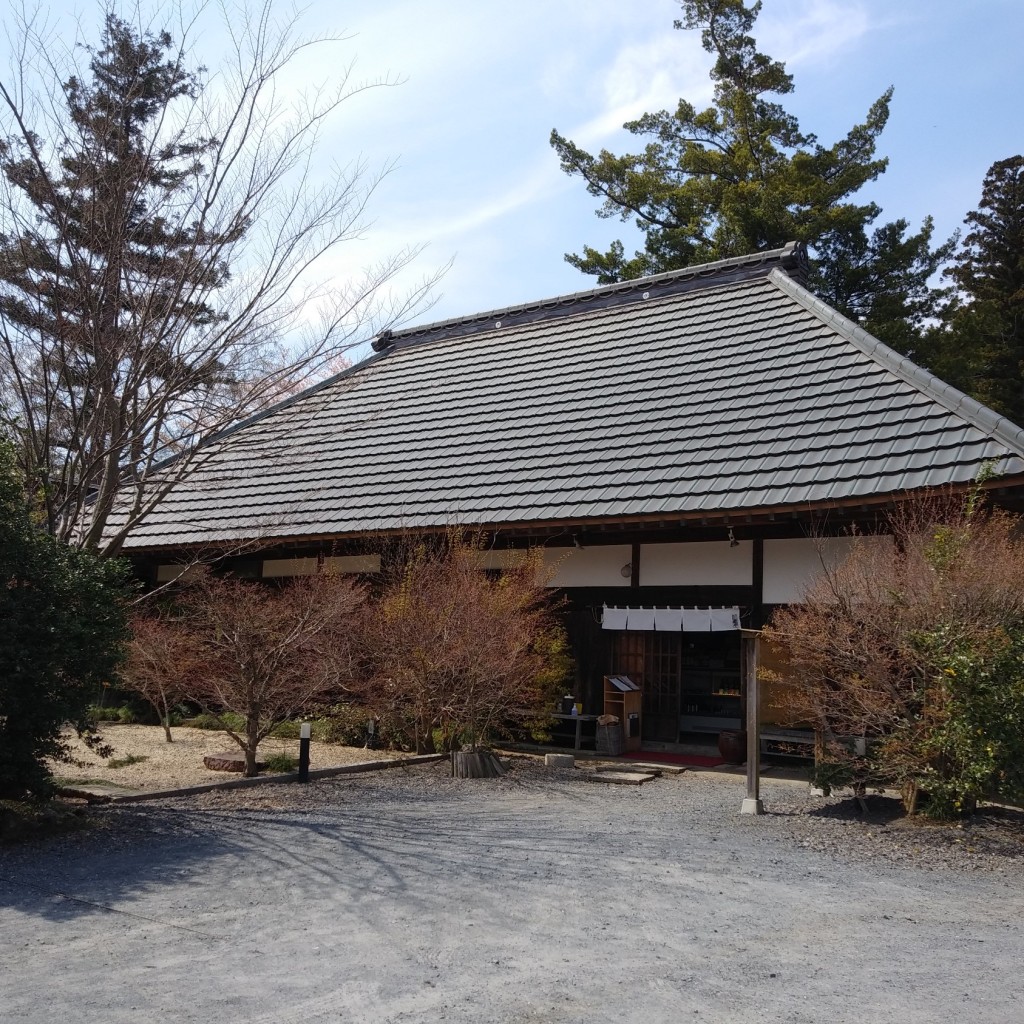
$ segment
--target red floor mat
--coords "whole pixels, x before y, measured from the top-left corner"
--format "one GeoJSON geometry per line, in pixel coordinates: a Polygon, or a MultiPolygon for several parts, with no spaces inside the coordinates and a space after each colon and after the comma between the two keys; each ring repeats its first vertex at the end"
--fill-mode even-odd
{"type": "Polygon", "coordinates": [[[622,758],[653,763],[676,764],[680,765],[706,767],[716,767],[726,763],[721,757],[661,752],[641,752],[628,753],[621,755],[622,758]]]}

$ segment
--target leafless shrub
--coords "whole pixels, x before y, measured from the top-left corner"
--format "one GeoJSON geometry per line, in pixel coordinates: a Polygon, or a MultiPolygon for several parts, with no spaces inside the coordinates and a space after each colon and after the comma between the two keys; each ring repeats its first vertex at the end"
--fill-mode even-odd
{"type": "Polygon", "coordinates": [[[964,499],[946,496],[907,502],[889,519],[892,544],[878,543],[878,538],[859,538],[845,562],[825,570],[809,588],[802,604],[778,610],[764,637],[788,650],[787,691],[791,723],[812,723],[825,738],[820,781],[897,782],[903,787],[906,806],[912,812],[923,787],[933,799],[937,816],[968,808],[982,791],[1008,782],[1008,765],[1021,751],[1005,726],[1024,710],[1017,647],[1024,628],[1024,546],[1017,517],[982,506],[978,490],[964,499]]]}
{"type": "Polygon", "coordinates": [[[281,722],[323,706],[343,694],[351,680],[351,633],[364,592],[351,579],[327,573],[298,578],[278,588],[257,583],[206,574],[182,588],[172,611],[165,611],[161,620],[139,622],[127,675],[150,692],[168,691],[183,695],[220,719],[226,732],[245,753],[245,775],[255,775],[258,744],[281,722]]]}
{"type": "Polygon", "coordinates": [[[540,552],[510,552],[502,571],[484,572],[479,544],[452,531],[439,540],[408,544],[390,559],[391,567],[379,598],[365,606],[360,645],[367,673],[360,692],[368,707],[388,719],[403,718],[412,723],[416,747],[421,753],[435,750],[435,733],[444,750],[464,743],[475,749],[514,724],[527,721],[551,704],[563,685],[569,664],[566,639],[544,581],[540,552]]]}

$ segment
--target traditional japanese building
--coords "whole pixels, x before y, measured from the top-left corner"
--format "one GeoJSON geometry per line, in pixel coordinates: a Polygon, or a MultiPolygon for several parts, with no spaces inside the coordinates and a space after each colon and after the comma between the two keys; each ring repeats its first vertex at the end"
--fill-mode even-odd
{"type": "Polygon", "coordinates": [[[483,567],[499,567],[510,549],[539,545],[564,596],[577,667],[577,692],[587,711],[599,710],[604,674],[623,671],[644,686],[644,738],[672,742],[687,733],[738,726],[741,706],[737,625],[759,627],[776,604],[798,601],[809,578],[848,549],[852,525],[871,535],[883,511],[911,493],[969,486],[987,464],[997,473],[987,485],[997,503],[1019,510],[1024,496],[1024,431],[898,355],[814,297],[802,284],[802,250],[790,247],[380,336],[369,359],[207,442],[203,459],[131,535],[125,549],[154,580],[171,579],[194,552],[227,554],[233,571],[253,577],[279,577],[314,571],[325,561],[338,571],[374,574],[384,537],[464,527],[487,532],[483,567]]]}

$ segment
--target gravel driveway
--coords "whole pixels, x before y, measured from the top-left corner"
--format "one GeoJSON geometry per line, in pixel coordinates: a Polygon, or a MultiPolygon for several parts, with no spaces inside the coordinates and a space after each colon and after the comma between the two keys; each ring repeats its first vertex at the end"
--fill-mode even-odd
{"type": "Polygon", "coordinates": [[[268,1024],[339,1022],[663,1022],[993,1022],[1024,1020],[1024,881],[1019,838],[902,827],[880,811],[863,822],[808,797],[806,785],[765,781],[766,817],[740,818],[741,778],[694,771],[631,788],[593,785],[578,771],[553,771],[519,760],[503,780],[450,780],[439,766],[109,808],[90,831],[0,852],[0,1021],[9,1022],[268,1024]]]}

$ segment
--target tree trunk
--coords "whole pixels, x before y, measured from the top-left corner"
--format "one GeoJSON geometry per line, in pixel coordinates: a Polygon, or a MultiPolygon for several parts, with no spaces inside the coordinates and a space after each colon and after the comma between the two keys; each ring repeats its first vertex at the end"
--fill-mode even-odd
{"type": "Polygon", "coordinates": [[[865,783],[857,781],[853,783],[852,787],[854,796],[860,810],[861,814],[867,814],[869,810],[866,800],[867,792],[867,787],[865,783]]]}
{"type": "Polygon", "coordinates": [[[451,755],[452,767],[452,776],[456,778],[493,778],[505,775],[506,769],[494,754],[488,751],[453,751],[451,755]]]}
{"type": "Polygon", "coordinates": [[[257,757],[257,750],[259,739],[259,721],[256,715],[250,714],[247,719],[247,732],[245,748],[245,764],[244,777],[253,777],[258,774],[257,757]]]}
{"type": "Polygon", "coordinates": [[[908,816],[914,816],[916,813],[919,794],[919,788],[918,783],[914,780],[907,780],[901,788],[901,795],[902,801],[905,811],[908,816]]]}
{"type": "Polygon", "coordinates": [[[417,718],[416,725],[416,754],[432,754],[436,752],[432,723],[428,720],[417,718]]]}
{"type": "Polygon", "coordinates": [[[161,724],[164,730],[166,743],[172,743],[173,739],[171,731],[171,706],[167,695],[161,687],[160,695],[160,703],[157,709],[160,717],[161,724]]]}

